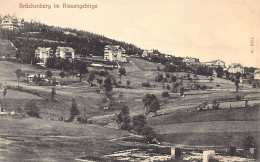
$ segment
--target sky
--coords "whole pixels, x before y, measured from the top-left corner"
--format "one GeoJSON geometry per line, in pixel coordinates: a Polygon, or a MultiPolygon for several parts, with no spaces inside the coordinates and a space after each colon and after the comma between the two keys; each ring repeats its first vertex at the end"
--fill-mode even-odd
{"type": "Polygon", "coordinates": [[[158,49],[160,52],[182,57],[188,56],[198,58],[203,62],[220,59],[226,62],[226,66],[232,63],[240,63],[245,66],[249,66],[260,67],[260,42],[260,0],[18,0],[0,0],[0,13],[2,15],[15,13],[17,17],[22,18],[28,21],[33,19],[49,25],[74,28],[87,31],[106,36],[106,37],[134,44],[143,49],[158,49]],[[63,3],[74,4],[85,4],[98,5],[96,9],[74,9],[62,8],[63,3]],[[20,3],[24,5],[27,4],[44,4],[51,5],[51,9],[43,8],[34,9],[28,8],[19,8],[20,3]],[[60,8],[53,8],[54,3],[60,5],[60,8]],[[255,46],[249,45],[252,38],[255,46]]]}

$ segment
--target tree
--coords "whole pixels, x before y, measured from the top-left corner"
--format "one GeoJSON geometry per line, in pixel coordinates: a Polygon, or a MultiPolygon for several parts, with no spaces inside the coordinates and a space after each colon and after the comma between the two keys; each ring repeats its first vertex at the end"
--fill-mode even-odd
{"type": "Polygon", "coordinates": [[[157,111],[160,109],[160,105],[158,100],[154,100],[148,108],[147,114],[151,112],[155,113],[155,115],[157,115],[157,111]]]}
{"type": "Polygon", "coordinates": [[[82,76],[87,73],[88,73],[88,71],[85,63],[81,63],[79,66],[78,71],[79,69],[80,76],[80,80],[82,80],[82,76]]]}
{"type": "Polygon", "coordinates": [[[127,80],[127,87],[130,87],[131,81],[129,80],[127,80]]]}
{"type": "Polygon", "coordinates": [[[133,130],[137,132],[139,134],[141,133],[143,128],[146,124],[146,120],[145,122],[146,117],[144,115],[140,114],[139,115],[133,116],[132,121],[133,130]]]}
{"type": "Polygon", "coordinates": [[[116,113],[117,120],[116,118],[116,121],[120,129],[125,130],[130,130],[131,128],[131,120],[129,114],[129,108],[125,105],[124,104],[121,108],[121,112],[117,115],[116,113]]]}
{"type": "Polygon", "coordinates": [[[216,68],[217,77],[220,78],[222,78],[224,74],[223,68],[219,66],[216,68]]]}
{"type": "Polygon", "coordinates": [[[5,107],[5,97],[7,93],[7,88],[4,88],[3,91],[3,96],[4,98],[3,103],[3,107],[5,107]]]}
{"type": "Polygon", "coordinates": [[[123,97],[122,91],[121,93],[120,91],[118,96],[119,100],[119,102],[120,104],[123,97]]]}
{"type": "Polygon", "coordinates": [[[120,67],[119,70],[119,77],[121,80],[121,76],[126,74],[126,71],[124,67],[120,67]]]}
{"type": "Polygon", "coordinates": [[[169,84],[167,84],[166,89],[169,90],[170,90],[170,88],[169,84]]]}
{"type": "Polygon", "coordinates": [[[101,88],[101,86],[103,82],[103,80],[99,78],[97,78],[97,81],[100,86],[100,90],[101,88]]]}
{"type": "Polygon", "coordinates": [[[105,95],[109,102],[109,104],[112,97],[112,95],[111,91],[113,90],[113,86],[112,81],[110,77],[107,77],[104,82],[104,87],[105,95]]]}
{"type": "Polygon", "coordinates": [[[162,93],[162,97],[165,99],[170,97],[170,96],[169,92],[165,92],[167,91],[163,92],[162,93]]]}
{"type": "Polygon", "coordinates": [[[51,101],[54,101],[55,99],[56,91],[54,87],[53,87],[51,91],[51,101]]]}
{"type": "Polygon", "coordinates": [[[63,72],[59,72],[61,73],[59,74],[61,78],[64,78],[66,76],[65,72],[61,71],[63,72]]]}
{"type": "Polygon", "coordinates": [[[253,136],[249,135],[250,136],[245,137],[242,142],[243,147],[246,152],[247,155],[249,153],[249,149],[251,148],[255,148],[256,146],[256,142],[253,136]]]}
{"type": "Polygon", "coordinates": [[[184,87],[181,87],[180,90],[180,96],[183,96],[184,94],[184,89],[185,91],[184,87]]]}
{"type": "Polygon", "coordinates": [[[235,81],[236,91],[238,91],[239,85],[239,80],[237,78],[235,81]]]}
{"type": "Polygon", "coordinates": [[[46,70],[46,76],[47,78],[51,78],[52,77],[52,73],[49,69],[47,72],[46,70]]]}
{"type": "Polygon", "coordinates": [[[40,110],[39,109],[36,105],[34,101],[35,100],[31,100],[27,102],[24,107],[24,110],[26,114],[32,117],[36,117],[39,118],[39,114],[40,110]]]}
{"type": "Polygon", "coordinates": [[[70,112],[71,117],[74,118],[75,116],[80,114],[79,110],[78,109],[77,105],[74,98],[72,98],[72,103],[71,107],[70,112]]]}
{"type": "Polygon", "coordinates": [[[214,81],[213,80],[212,76],[211,78],[210,76],[210,82],[214,81]]]}
{"type": "Polygon", "coordinates": [[[215,109],[219,109],[219,102],[218,104],[217,100],[214,100],[212,104],[212,108],[215,109]]]}
{"type": "Polygon", "coordinates": [[[88,83],[92,86],[92,83],[95,78],[95,73],[91,72],[88,77],[87,79],[88,83]]]}
{"type": "Polygon", "coordinates": [[[18,69],[15,71],[16,75],[18,84],[19,84],[20,78],[22,75],[22,70],[20,69],[18,69]]]}
{"type": "Polygon", "coordinates": [[[156,138],[156,134],[153,129],[154,128],[148,127],[150,126],[145,125],[142,129],[141,133],[144,137],[147,143],[154,143],[154,141],[156,138]]]}
{"type": "Polygon", "coordinates": [[[146,115],[151,112],[154,112],[156,116],[157,114],[156,115],[157,110],[161,109],[160,108],[160,105],[157,97],[153,94],[146,94],[146,95],[142,97],[142,102],[144,103],[145,111],[145,115],[146,115]]]}

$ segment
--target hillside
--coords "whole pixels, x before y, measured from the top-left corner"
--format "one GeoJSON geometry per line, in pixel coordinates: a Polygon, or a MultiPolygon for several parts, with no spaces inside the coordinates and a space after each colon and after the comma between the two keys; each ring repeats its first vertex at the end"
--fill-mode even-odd
{"type": "Polygon", "coordinates": [[[10,57],[16,57],[16,53],[15,49],[16,50],[14,46],[12,46],[12,43],[7,40],[1,40],[0,38],[0,58],[4,57],[3,56],[7,58],[10,57]]]}
{"type": "Polygon", "coordinates": [[[111,39],[104,36],[85,31],[67,28],[63,28],[51,26],[35,22],[29,22],[31,23],[26,22],[25,27],[19,30],[13,31],[8,30],[0,29],[0,38],[11,41],[18,50],[17,52],[20,58],[26,63],[30,63],[34,56],[34,52],[37,47],[52,47],[55,51],[57,46],[68,46],[73,48],[77,54],[87,55],[92,54],[98,56],[103,55],[105,45],[111,44],[116,45],[120,45],[126,50],[127,54],[141,54],[142,50],[135,45],[111,39]]]}

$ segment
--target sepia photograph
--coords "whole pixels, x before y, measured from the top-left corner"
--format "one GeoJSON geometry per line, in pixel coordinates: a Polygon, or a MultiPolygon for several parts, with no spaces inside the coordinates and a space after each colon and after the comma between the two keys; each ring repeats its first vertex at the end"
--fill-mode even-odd
{"type": "Polygon", "coordinates": [[[173,162],[259,162],[260,129],[260,0],[255,0],[0,0],[0,162],[88,162],[141,161],[147,162],[162,161],[173,162]]]}

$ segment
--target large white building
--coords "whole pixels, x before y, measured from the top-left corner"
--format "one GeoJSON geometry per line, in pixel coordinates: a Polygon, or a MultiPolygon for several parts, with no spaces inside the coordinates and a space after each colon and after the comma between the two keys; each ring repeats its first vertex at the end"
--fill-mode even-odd
{"type": "Polygon", "coordinates": [[[118,45],[115,46],[111,45],[106,45],[104,51],[104,58],[105,60],[114,61],[123,62],[127,62],[126,57],[126,50],[118,45]]]}
{"type": "Polygon", "coordinates": [[[187,65],[196,65],[200,63],[199,60],[199,59],[194,58],[190,57],[186,57],[184,58],[183,58],[182,62],[183,62],[187,65]]]}
{"type": "Polygon", "coordinates": [[[144,58],[148,58],[150,54],[153,54],[155,52],[152,50],[144,50],[142,54],[143,59],[144,58]]]}
{"type": "Polygon", "coordinates": [[[260,80],[260,69],[256,69],[254,72],[254,79],[259,80],[260,80]]]}
{"type": "Polygon", "coordinates": [[[224,69],[225,67],[225,62],[220,60],[214,60],[212,61],[203,63],[207,66],[216,68],[220,66],[221,67],[224,69]]]}
{"type": "Polygon", "coordinates": [[[72,61],[75,57],[75,52],[73,48],[69,47],[64,47],[58,46],[56,50],[56,54],[55,52],[56,57],[59,57],[65,59],[72,59],[72,61]]]}
{"type": "Polygon", "coordinates": [[[46,65],[47,61],[48,58],[53,57],[53,49],[52,51],[51,47],[46,47],[48,48],[42,47],[38,47],[35,51],[35,57],[40,60],[40,64],[46,65]]]}
{"type": "Polygon", "coordinates": [[[230,73],[239,73],[243,74],[244,72],[244,68],[241,64],[237,63],[233,63],[229,66],[228,71],[230,73]]]}
{"type": "Polygon", "coordinates": [[[16,16],[15,15],[11,16],[9,15],[7,15],[3,17],[1,21],[1,28],[6,29],[13,30],[18,29],[24,26],[24,19],[20,19],[16,18],[16,16]]]}

